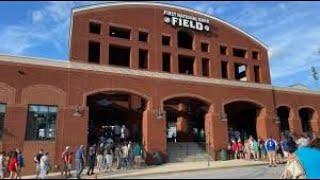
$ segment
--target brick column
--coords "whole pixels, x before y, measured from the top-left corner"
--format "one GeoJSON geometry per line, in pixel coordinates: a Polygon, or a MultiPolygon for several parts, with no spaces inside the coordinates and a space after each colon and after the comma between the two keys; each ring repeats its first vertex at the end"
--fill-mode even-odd
{"type": "Polygon", "coordinates": [[[157,119],[157,113],[158,113],[156,109],[149,109],[143,112],[143,145],[145,154],[144,155],[146,159],[147,164],[151,164],[153,163],[152,156],[154,152],[161,152],[164,158],[167,158],[167,152],[166,121],[166,116],[164,112],[163,117],[161,120],[157,119]]]}
{"type": "Polygon", "coordinates": [[[228,141],[228,124],[226,120],[222,121],[220,117],[220,114],[212,111],[210,111],[206,114],[205,119],[205,126],[206,138],[206,142],[209,147],[209,153],[211,157],[216,161],[219,157],[217,153],[218,152],[222,149],[227,147],[228,141]]]}
{"type": "Polygon", "coordinates": [[[235,69],[234,63],[230,62],[228,62],[227,70],[228,74],[228,78],[231,80],[235,80],[235,71],[234,67],[235,69]]]}
{"type": "Polygon", "coordinates": [[[319,136],[320,134],[320,122],[318,117],[318,113],[319,112],[315,111],[310,122],[312,131],[314,134],[314,135],[319,136]]]}
{"type": "Polygon", "coordinates": [[[204,75],[202,73],[202,60],[201,56],[197,56],[195,57],[194,68],[193,66],[194,71],[194,75],[196,76],[200,76],[204,75]]]}
{"type": "Polygon", "coordinates": [[[25,140],[27,121],[27,115],[28,109],[26,106],[22,106],[10,105],[6,107],[6,111],[4,125],[4,131],[2,139],[2,144],[3,150],[8,151],[10,151],[16,148],[23,148],[24,140],[25,140]]]}
{"type": "Polygon", "coordinates": [[[303,132],[301,120],[299,116],[299,113],[297,109],[292,109],[290,113],[289,120],[288,118],[290,129],[290,130],[296,134],[296,135],[300,135],[304,133],[303,132]]]}

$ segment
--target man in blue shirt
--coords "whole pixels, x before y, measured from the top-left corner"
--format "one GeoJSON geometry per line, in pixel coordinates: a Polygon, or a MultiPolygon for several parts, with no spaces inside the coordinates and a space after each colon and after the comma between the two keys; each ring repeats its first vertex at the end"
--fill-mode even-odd
{"type": "Polygon", "coordinates": [[[80,179],[82,173],[84,169],[84,166],[85,154],[83,145],[81,145],[77,151],[76,153],[76,157],[77,173],[77,179],[80,179]]]}
{"type": "Polygon", "coordinates": [[[271,136],[270,138],[266,140],[265,145],[266,150],[267,150],[269,161],[269,167],[276,167],[276,157],[277,143],[271,136]]]}

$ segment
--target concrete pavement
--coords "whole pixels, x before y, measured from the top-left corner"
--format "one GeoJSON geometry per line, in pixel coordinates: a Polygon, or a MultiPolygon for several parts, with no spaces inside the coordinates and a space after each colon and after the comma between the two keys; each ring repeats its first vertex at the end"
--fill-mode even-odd
{"type": "MultiPolygon", "coordinates": [[[[108,173],[97,174],[97,178],[99,179],[112,178],[110,179],[120,178],[124,178],[141,176],[154,175],[164,174],[168,173],[185,172],[198,171],[212,169],[222,169],[235,168],[252,166],[256,166],[267,165],[267,162],[256,161],[236,160],[232,160],[228,161],[211,161],[208,167],[208,161],[194,162],[171,163],[164,164],[159,166],[148,166],[144,168],[140,169],[126,170],[118,170],[108,173]]],[[[60,173],[50,173],[48,178],[60,178],[60,173]]],[[[23,179],[30,179],[34,178],[34,176],[24,176],[23,179]]],[[[82,178],[94,178],[89,176],[83,175],[82,178]]],[[[83,174],[85,175],[85,170],[83,174]]],[[[74,175],[74,170],[73,173],[74,175]]]]}

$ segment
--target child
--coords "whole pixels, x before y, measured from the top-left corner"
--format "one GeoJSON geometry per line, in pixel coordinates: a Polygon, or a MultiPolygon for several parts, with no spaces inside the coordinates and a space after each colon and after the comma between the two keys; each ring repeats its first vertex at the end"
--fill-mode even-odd
{"type": "Polygon", "coordinates": [[[71,173],[73,162],[73,157],[74,153],[72,152],[71,151],[69,157],[68,155],[67,165],[68,175],[70,179],[72,177],[71,173]]]}
{"type": "Polygon", "coordinates": [[[232,150],[234,154],[234,159],[238,159],[239,147],[235,140],[232,140],[232,150]]]}
{"type": "Polygon", "coordinates": [[[230,143],[228,143],[227,152],[228,156],[228,160],[231,160],[233,157],[233,152],[232,147],[230,143]]]}
{"type": "Polygon", "coordinates": [[[240,138],[238,142],[239,153],[240,159],[243,159],[244,157],[244,146],[241,141],[240,138]]]}

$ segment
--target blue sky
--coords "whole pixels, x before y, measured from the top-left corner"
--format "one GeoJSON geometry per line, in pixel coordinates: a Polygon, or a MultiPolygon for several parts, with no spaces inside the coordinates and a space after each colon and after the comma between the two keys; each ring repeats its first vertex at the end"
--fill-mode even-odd
{"type": "MultiPolygon", "coordinates": [[[[272,84],[278,86],[288,86],[293,84],[300,83],[307,85],[310,89],[320,89],[320,82],[319,85],[313,80],[310,70],[312,65],[320,69],[320,2],[252,2],[248,1],[240,2],[214,1],[208,2],[204,1],[193,2],[171,1],[166,3],[174,4],[192,8],[217,17],[227,21],[239,27],[245,31],[253,35],[268,45],[272,80],[272,84]]],[[[68,58],[68,45],[70,16],[71,8],[96,3],[83,1],[53,2],[0,2],[0,54],[9,54],[67,60],[68,58]]]]}

